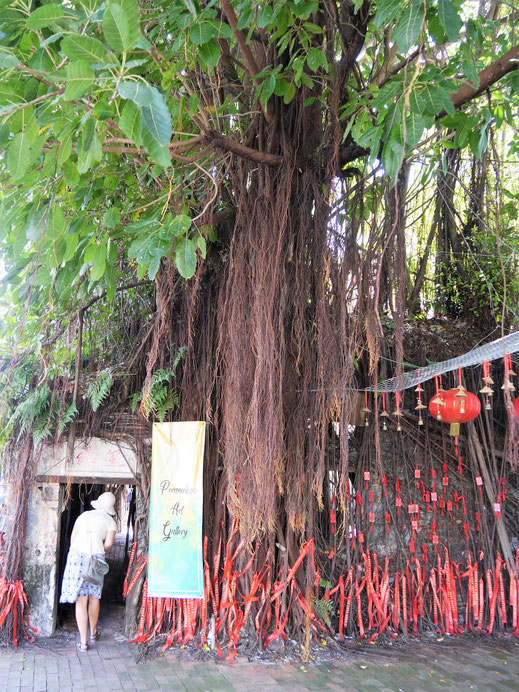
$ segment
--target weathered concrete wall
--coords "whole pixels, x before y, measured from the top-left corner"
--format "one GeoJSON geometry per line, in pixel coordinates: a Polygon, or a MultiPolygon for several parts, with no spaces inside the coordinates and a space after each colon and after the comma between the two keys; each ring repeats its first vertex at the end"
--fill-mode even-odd
{"type": "Polygon", "coordinates": [[[56,622],[56,586],[57,548],[60,524],[59,501],[59,483],[41,483],[34,486],[31,492],[27,518],[27,527],[24,551],[24,584],[30,606],[30,624],[40,630],[40,634],[48,636],[54,633],[56,622]]]}
{"type": "Polygon", "coordinates": [[[41,454],[38,467],[38,476],[40,480],[66,482],[69,477],[80,480],[133,483],[135,478],[137,464],[134,450],[123,444],[99,438],[76,439],[72,457],[68,458],[66,443],[44,447],[41,454]]]}

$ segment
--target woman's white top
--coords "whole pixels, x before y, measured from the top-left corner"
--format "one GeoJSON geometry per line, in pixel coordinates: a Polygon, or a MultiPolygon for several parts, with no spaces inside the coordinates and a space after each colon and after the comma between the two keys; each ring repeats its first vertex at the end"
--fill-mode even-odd
{"type": "Polygon", "coordinates": [[[75,537],[70,546],[73,549],[86,554],[104,554],[104,547],[103,543],[106,537],[107,532],[112,531],[116,531],[116,524],[113,518],[109,514],[102,510],[89,510],[80,515],[76,521],[74,528],[78,529],[75,537]]]}

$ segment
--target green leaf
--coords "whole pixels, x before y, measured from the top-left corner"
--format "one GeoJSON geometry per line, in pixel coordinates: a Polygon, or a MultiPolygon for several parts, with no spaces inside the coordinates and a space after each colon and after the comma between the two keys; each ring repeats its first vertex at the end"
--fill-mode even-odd
{"type": "Polygon", "coordinates": [[[318,48],[314,47],[310,49],[310,50],[307,56],[307,64],[309,68],[313,73],[317,72],[321,65],[327,65],[327,61],[324,53],[325,52],[318,48]]]}
{"type": "Polygon", "coordinates": [[[460,113],[458,115],[463,119],[457,126],[455,130],[454,142],[455,148],[463,148],[468,144],[470,135],[478,124],[480,118],[476,115],[470,116],[460,113]]]}
{"type": "Polygon", "coordinates": [[[438,15],[442,26],[447,36],[450,41],[455,41],[458,37],[461,29],[462,23],[461,19],[453,3],[449,0],[439,0],[438,7],[438,15]]]}
{"type": "Polygon", "coordinates": [[[162,256],[154,255],[150,261],[148,267],[148,275],[149,279],[153,281],[159,269],[162,256]]]}
{"type": "Polygon", "coordinates": [[[138,38],[135,33],[131,36],[128,20],[121,6],[114,2],[106,7],[103,18],[103,30],[106,41],[112,50],[117,53],[124,53],[135,48],[138,38]]]}
{"type": "Polygon", "coordinates": [[[123,98],[132,100],[137,105],[141,108],[143,142],[147,134],[161,147],[167,146],[171,138],[171,117],[167,106],[162,95],[156,88],[146,83],[129,81],[124,81],[119,84],[118,91],[123,98]]]}
{"type": "Polygon", "coordinates": [[[403,92],[403,84],[399,81],[390,81],[380,90],[372,102],[372,107],[383,112],[384,110],[388,110],[395,100],[401,96],[403,92]]]}
{"type": "Polygon", "coordinates": [[[0,69],[6,69],[17,66],[20,62],[20,60],[10,53],[4,52],[0,52],[0,69]]]}
{"type": "Polygon", "coordinates": [[[46,236],[52,240],[56,240],[64,235],[68,225],[62,210],[58,204],[54,203],[51,206],[51,210],[46,230],[46,236]]]}
{"type": "Polygon", "coordinates": [[[268,26],[272,21],[273,10],[271,6],[267,4],[263,4],[260,9],[257,18],[257,26],[260,28],[264,28],[268,26]]]}
{"type": "MultiPolygon", "coordinates": [[[[427,84],[420,92],[416,93],[416,106],[418,111],[424,114],[435,115],[443,110],[450,114],[454,113],[455,109],[449,94],[446,89],[438,85],[432,84],[427,84]]],[[[413,104],[413,99],[409,102],[413,104]]]]}
{"type": "Polygon", "coordinates": [[[77,167],[80,174],[84,173],[92,167],[92,165],[102,158],[102,150],[101,143],[96,133],[95,127],[95,123],[93,119],[89,119],[85,124],[82,134],[76,145],[76,151],[78,154],[78,160],[77,167]]]}
{"type": "Polygon", "coordinates": [[[72,140],[70,136],[65,136],[67,137],[62,138],[58,149],[57,164],[57,168],[60,169],[63,165],[69,158],[72,152],[72,140]]]}
{"type": "Polygon", "coordinates": [[[25,100],[21,94],[20,94],[13,88],[8,85],[0,83],[0,106],[10,106],[17,105],[21,103],[25,102],[25,100]]]}
{"type": "Polygon", "coordinates": [[[384,146],[382,153],[381,160],[382,165],[387,176],[395,180],[402,160],[403,150],[403,145],[401,139],[401,128],[399,127],[393,131],[389,140],[384,146]]]}
{"type": "Polygon", "coordinates": [[[93,111],[98,119],[103,120],[110,118],[112,115],[112,109],[110,105],[105,99],[98,101],[94,107],[93,111]]]}
{"type": "Polygon", "coordinates": [[[78,245],[79,237],[79,233],[74,233],[66,236],[66,249],[63,255],[62,261],[65,263],[69,262],[74,256],[78,245]]]}
{"type": "Polygon", "coordinates": [[[0,147],[4,147],[8,141],[9,140],[10,132],[9,125],[8,127],[7,123],[2,123],[0,126],[0,147]]]}
{"type": "Polygon", "coordinates": [[[151,253],[149,252],[150,240],[150,236],[141,236],[132,241],[129,247],[127,254],[130,259],[136,259],[139,264],[144,264],[150,261],[151,253]]]}
{"type": "Polygon", "coordinates": [[[145,50],[149,51],[150,45],[140,32],[140,10],[138,0],[114,0],[114,3],[121,7],[127,20],[129,31],[129,43],[132,45],[132,49],[137,46],[145,50]]]}
{"type": "Polygon", "coordinates": [[[276,78],[273,74],[269,74],[263,81],[260,88],[260,100],[262,104],[266,104],[274,92],[276,85],[276,78]]]}
{"type": "Polygon", "coordinates": [[[199,47],[198,52],[198,56],[200,61],[208,67],[216,67],[221,55],[221,51],[219,46],[215,38],[211,38],[210,40],[199,47]]]}
{"type": "Polygon", "coordinates": [[[483,123],[481,127],[472,131],[469,136],[469,142],[470,148],[476,159],[480,159],[482,155],[487,148],[488,144],[488,123],[483,123]]]}
{"type": "Polygon", "coordinates": [[[167,145],[160,145],[152,136],[150,132],[147,128],[143,128],[142,135],[142,143],[146,149],[151,159],[164,169],[168,169],[171,164],[171,156],[167,145]]]}
{"type": "Polygon", "coordinates": [[[184,214],[180,214],[174,218],[169,226],[170,237],[184,235],[190,229],[192,221],[190,217],[184,214]]]}
{"type": "Polygon", "coordinates": [[[89,36],[77,35],[67,36],[61,43],[61,48],[66,56],[72,60],[86,60],[90,64],[112,64],[115,59],[107,50],[103,44],[98,40],[89,36]]]}
{"type": "Polygon", "coordinates": [[[141,142],[141,109],[132,101],[128,100],[125,104],[120,118],[118,123],[126,136],[136,144],[136,146],[140,146],[141,142]]]}
{"type": "Polygon", "coordinates": [[[110,207],[105,213],[103,217],[103,222],[106,227],[110,229],[114,228],[119,222],[120,218],[120,210],[116,207],[110,207]]]}
{"type": "Polygon", "coordinates": [[[32,210],[29,216],[25,233],[27,240],[31,242],[37,242],[41,237],[45,230],[50,213],[50,206],[45,206],[36,210],[32,210]]]}
{"type": "Polygon", "coordinates": [[[413,0],[409,7],[404,11],[398,20],[391,36],[398,48],[399,52],[406,53],[415,42],[420,33],[424,16],[424,3],[420,0],[413,0]]]}
{"type": "Polygon", "coordinates": [[[5,8],[7,9],[2,8],[0,11],[0,23],[9,22],[25,21],[25,13],[22,14],[21,10],[19,11],[12,9],[5,8]]]}
{"type": "Polygon", "coordinates": [[[296,85],[292,82],[290,82],[287,88],[283,98],[285,105],[287,105],[291,102],[295,95],[296,89],[296,85]]]}
{"type": "Polygon", "coordinates": [[[188,279],[192,277],[195,273],[197,264],[196,249],[195,243],[189,238],[182,236],[177,241],[175,248],[175,264],[179,272],[183,278],[188,279]]]}
{"type": "Polygon", "coordinates": [[[87,60],[81,60],[76,62],[72,62],[67,65],[66,72],[66,85],[64,99],[70,101],[77,99],[84,95],[93,83],[94,79],[94,73],[87,60]]]}
{"type": "Polygon", "coordinates": [[[30,164],[30,145],[24,132],[16,134],[8,147],[7,163],[10,175],[16,180],[22,177],[26,172],[30,164]]]}
{"type": "Polygon", "coordinates": [[[190,34],[190,39],[192,43],[199,46],[209,42],[213,38],[218,37],[218,31],[212,23],[204,21],[194,25],[191,29],[190,34]]]}
{"type": "Polygon", "coordinates": [[[187,8],[192,15],[196,18],[197,14],[195,6],[192,0],[184,0],[184,3],[187,8]]]}
{"type": "Polygon", "coordinates": [[[405,120],[405,138],[406,150],[409,151],[413,149],[419,142],[425,127],[425,120],[421,115],[411,112],[410,111],[405,120]]]}
{"type": "Polygon", "coordinates": [[[75,163],[71,161],[67,161],[63,168],[63,174],[65,181],[68,186],[72,188],[76,186],[80,182],[80,177],[75,163]]]}
{"type": "Polygon", "coordinates": [[[200,235],[197,239],[197,244],[200,250],[201,255],[204,260],[206,257],[206,241],[204,237],[200,235]]]}
{"type": "Polygon", "coordinates": [[[151,107],[141,107],[142,124],[143,130],[149,133],[156,142],[161,146],[168,146],[171,138],[171,121],[168,109],[161,96],[160,101],[156,101],[151,107]]]}
{"type": "Polygon", "coordinates": [[[377,5],[377,10],[373,22],[376,27],[381,27],[390,23],[397,15],[401,6],[401,0],[378,0],[377,5]]]}
{"type": "Polygon", "coordinates": [[[60,6],[53,4],[47,4],[37,8],[31,13],[26,22],[27,29],[32,30],[39,30],[48,26],[55,21],[64,17],[64,11],[60,6]]]}
{"type": "Polygon", "coordinates": [[[104,275],[106,266],[106,246],[103,244],[101,244],[96,247],[92,261],[93,265],[90,273],[90,277],[91,281],[97,281],[104,275]]]}

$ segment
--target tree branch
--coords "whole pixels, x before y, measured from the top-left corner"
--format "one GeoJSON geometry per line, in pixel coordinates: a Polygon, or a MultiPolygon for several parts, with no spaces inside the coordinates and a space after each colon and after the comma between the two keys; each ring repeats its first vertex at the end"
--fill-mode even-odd
{"type": "MultiPolygon", "coordinates": [[[[259,71],[255,59],[249,46],[246,41],[245,35],[238,27],[238,20],[229,0],[221,0],[223,10],[231,27],[244,59],[247,70],[255,86],[258,87],[260,82],[256,77],[259,71]]],[[[267,105],[262,109],[268,125],[271,121],[271,115],[268,110],[267,105]]]]}
{"type": "MultiPolygon", "coordinates": [[[[457,92],[451,95],[451,99],[454,105],[457,109],[474,99],[489,88],[507,74],[519,67],[519,46],[515,46],[479,73],[479,84],[478,88],[474,88],[467,82],[461,85],[457,92]]],[[[370,151],[352,142],[340,151],[340,164],[343,166],[369,153],[370,151]]],[[[446,111],[442,111],[436,117],[437,120],[446,115],[446,111]]]]}
{"type": "Polygon", "coordinates": [[[255,149],[250,148],[232,139],[220,136],[207,135],[207,141],[213,148],[220,149],[234,153],[243,158],[271,166],[279,166],[283,160],[283,156],[265,153],[255,149]]]}
{"type": "Polygon", "coordinates": [[[472,87],[469,82],[464,83],[455,94],[451,94],[451,99],[455,107],[458,108],[477,97],[505,75],[519,67],[519,45],[514,47],[504,54],[493,63],[482,70],[479,74],[479,88],[472,87]]]}

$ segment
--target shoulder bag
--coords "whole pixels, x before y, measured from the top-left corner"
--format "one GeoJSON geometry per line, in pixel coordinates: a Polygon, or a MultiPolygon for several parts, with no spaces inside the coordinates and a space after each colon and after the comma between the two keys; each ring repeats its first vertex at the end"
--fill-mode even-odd
{"type": "MultiPolygon", "coordinates": [[[[90,559],[82,575],[83,581],[96,585],[102,585],[104,577],[109,571],[109,566],[104,558],[91,554],[90,559]]],[[[90,537],[90,549],[92,552],[92,540],[91,531],[89,531],[90,537]]]]}

